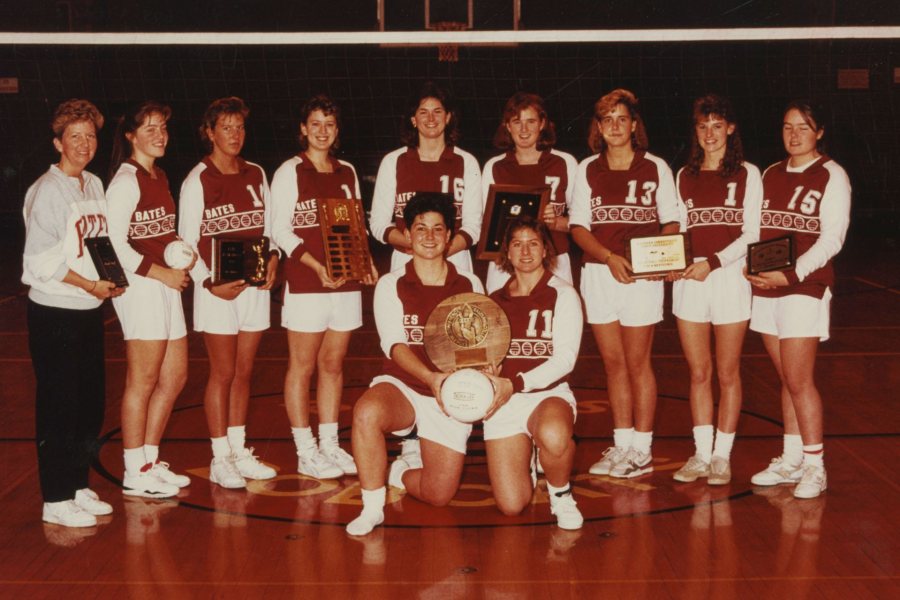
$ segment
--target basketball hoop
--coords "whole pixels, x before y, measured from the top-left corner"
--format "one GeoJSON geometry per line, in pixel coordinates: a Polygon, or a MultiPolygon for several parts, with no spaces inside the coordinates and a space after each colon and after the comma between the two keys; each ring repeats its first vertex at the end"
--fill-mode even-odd
{"type": "MultiPolygon", "coordinates": [[[[458,62],[458,44],[438,44],[438,57],[440,62],[458,62]]],[[[431,24],[431,29],[438,31],[464,31],[468,29],[467,23],[461,22],[445,21],[431,24]]]]}

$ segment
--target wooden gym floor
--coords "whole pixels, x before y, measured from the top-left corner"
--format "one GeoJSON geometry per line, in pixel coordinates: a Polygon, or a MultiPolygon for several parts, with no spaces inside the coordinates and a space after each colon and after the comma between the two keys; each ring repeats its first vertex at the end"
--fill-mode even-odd
{"type": "MultiPolygon", "coordinates": [[[[0,250],[0,474],[0,598],[263,598],[316,597],[327,598],[885,598],[898,596],[898,505],[900,501],[897,398],[900,387],[900,296],[896,242],[855,231],[838,263],[831,340],[821,345],[815,374],[826,405],[826,457],[830,489],[816,500],[794,500],[789,487],[754,488],[749,477],[781,451],[778,381],[757,334],[748,333],[743,355],[744,410],[733,455],[734,482],[721,488],[673,482],[671,475],[692,452],[687,372],[671,316],[658,327],[653,356],[660,392],[654,448],[656,472],[628,482],[586,475],[588,467],[610,443],[611,425],[601,362],[588,331],[573,382],[579,402],[575,494],[587,521],[581,531],[567,532],[556,528],[542,488],[522,516],[505,518],[492,505],[479,429],[473,435],[462,488],[451,505],[437,510],[391,490],[385,525],[366,538],[350,538],[342,528],[360,510],[357,479],[318,482],[298,475],[281,395],[287,352],[284,330],[277,326],[265,334],[254,375],[248,435],[259,456],[280,470],[276,481],[255,483],[246,491],[226,490],[208,483],[209,445],[201,401],[208,367],[201,338],[190,334],[190,380],[178,401],[163,443],[163,456],[194,481],[175,501],[124,499],[118,487],[122,469],[118,401],[124,384],[124,345],[112,309],[107,323],[108,401],[103,441],[91,485],[116,511],[95,528],[76,530],[42,524],[33,430],[33,385],[24,315],[26,291],[19,283],[21,240],[11,233],[0,250]]],[[[382,361],[370,313],[362,330],[356,334],[345,366],[346,390],[341,417],[341,438],[348,450],[351,407],[382,361]]],[[[272,323],[280,322],[276,302],[272,323]]]]}

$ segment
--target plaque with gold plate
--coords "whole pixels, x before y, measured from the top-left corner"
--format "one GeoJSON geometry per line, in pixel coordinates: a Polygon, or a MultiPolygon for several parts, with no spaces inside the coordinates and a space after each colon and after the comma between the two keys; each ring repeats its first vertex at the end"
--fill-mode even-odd
{"type": "Polygon", "coordinates": [[[325,264],[329,277],[333,279],[345,278],[349,280],[364,280],[371,272],[372,264],[361,199],[330,198],[317,200],[318,217],[325,251],[325,264]]]}
{"type": "Polygon", "coordinates": [[[242,280],[250,286],[261,286],[266,283],[269,254],[269,240],[264,237],[249,240],[243,239],[214,237],[212,241],[211,276],[213,285],[242,280]]]}
{"type": "Polygon", "coordinates": [[[661,277],[669,273],[683,272],[692,261],[690,242],[689,236],[683,233],[631,238],[626,245],[626,258],[632,266],[632,277],[636,279],[646,278],[661,277]]]}
{"type": "Polygon", "coordinates": [[[747,273],[751,275],[757,275],[762,272],[791,269],[795,266],[796,258],[792,235],[787,235],[747,245],[747,273]]]}
{"type": "Polygon", "coordinates": [[[546,186],[508,185],[492,184],[489,188],[482,225],[482,229],[477,248],[476,257],[483,260],[495,260],[500,257],[501,245],[509,222],[518,217],[527,216],[540,220],[543,211],[550,198],[551,188],[546,186]]]}
{"type": "Polygon", "coordinates": [[[498,365],[505,357],[510,345],[511,337],[509,321],[503,309],[486,295],[471,292],[450,296],[437,305],[428,317],[424,332],[424,346],[429,359],[443,372],[447,373],[464,368],[480,369],[492,365],[498,365]]]}

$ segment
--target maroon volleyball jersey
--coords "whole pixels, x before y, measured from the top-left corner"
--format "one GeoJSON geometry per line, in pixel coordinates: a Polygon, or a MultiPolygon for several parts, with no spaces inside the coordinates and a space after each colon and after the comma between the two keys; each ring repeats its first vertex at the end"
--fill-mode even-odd
{"type": "Polygon", "coordinates": [[[355,170],[349,163],[330,157],[332,172],[326,173],[318,172],[312,162],[303,154],[292,158],[282,164],[273,176],[272,185],[273,218],[272,235],[278,245],[288,256],[284,266],[284,272],[287,283],[286,293],[324,293],[357,291],[362,287],[358,281],[351,281],[336,289],[324,288],[314,271],[299,261],[304,252],[308,252],[322,264],[326,264],[325,251],[318,216],[317,199],[338,198],[361,198],[359,186],[355,170]]]}
{"type": "Polygon", "coordinates": [[[760,241],[788,235],[793,237],[797,259],[795,268],[784,272],[791,285],[768,290],[753,288],[753,294],[766,297],[778,297],[799,294],[822,298],[826,289],[834,285],[833,257],[841,248],[848,228],[851,192],[849,180],[843,168],[825,155],[799,168],[791,168],[787,159],[770,166],[763,175],[764,198],[761,214],[760,241]]]}
{"type": "Polygon", "coordinates": [[[470,292],[484,293],[481,283],[472,273],[458,272],[452,263],[447,262],[448,270],[444,286],[425,286],[416,274],[413,261],[409,261],[404,267],[381,277],[376,286],[374,300],[374,315],[382,349],[386,357],[383,364],[384,373],[397,378],[418,392],[428,396],[432,395],[430,388],[398,366],[391,358],[391,351],[396,344],[406,344],[421,361],[433,371],[440,370],[428,359],[424,346],[424,330],[429,315],[440,302],[453,295],[470,292]]]}
{"type": "Polygon", "coordinates": [[[686,227],[690,235],[692,253],[695,258],[705,258],[713,269],[732,263],[746,255],[746,245],[758,240],[759,213],[761,202],[761,178],[758,170],[753,164],[745,163],[730,176],[723,176],[719,171],[703,170],[693,175],[686,167],[678,171],[677,179],[678,197],[686,208],[687,220],[686,227]]]}
{"type": "MultiPolygon", "coordinates": [[[[486,204],[490,186],[494,183],[499,184],[549,186],[551,191],[550,202],[557,216],[567,216],[573,193],[575,172],[578,167],[574,157],[566,153],[554,150],[546,150],[541,153],[538,163],[529,165],[520,165],[516,159],[514,150],[489,160],[485,165],[482,176],[483,197],[486,204]]],[[[569,248],[569,233],[553,230],[551,235],[558,254],[567,253],[569,248]]]]}
{"type": "MultiPolygon", "coordinates": [[[[605,155],[599,154],[585,159],[579,166],[576,178],[575,193],[570,214],[570,227],[581,226],[591,231],[595,238],[613,253],[624,256],[627,243],[631,238],[658,235],[662,224],[681,221],[671,170],[663,160],[649,153],[636,152],[628,170],[613,170],[609,168],[605,155]]],[[[595,258],[585,253],[583,262],[600,262],[595,258]]]]}
{"type": "Polygon", "coordinates": [[[197,248],[200,258],[191,273],[195,282],[200,283],[210,276],[209,269],[212,259],[212,240],[217,237],[230,239],[257,240],[268,233],[265,227],[266,207],[269,197],[268,185],[265,174],[260,166],[238,158],[238,173],[223,174],[207,156],[189,173],[182,185],[179,201],[179,234],[186,242],[197,248]]]}
{"type": "Polygon", "coordinates": [[[166,267],[164,256],[166,246],[176,239],[176,211],[166,175],[163,170],[155,166],[153,175],[137,162],[128,158],[120,167],[107,190],[108,218],[111,238],[114,244],[121,239],[119,230],[127,225],[127,244],[133,253],[116,244],[117,254],[124,267],[139,275],[146,276],[152,264],[166,267]]]}

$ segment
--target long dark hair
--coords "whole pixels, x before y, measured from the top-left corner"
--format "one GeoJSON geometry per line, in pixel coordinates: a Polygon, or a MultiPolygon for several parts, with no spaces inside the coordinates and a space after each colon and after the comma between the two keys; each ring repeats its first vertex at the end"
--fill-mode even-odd
{"type": "Polygon", "coordinates": [[[459,118],[458,112],[452,101],[450,94],[444,89],[430,81],[425,83],[411,101],[401,123],[401,141],[405,146],[418,147],[419,139],[418,130],[413,126],[412,121],[422,101],[428,98],[433,98],[439,101],[450,116],[450,120],[444,131],[444,141],[449,146],[454,145],[458,142],[460,135],[458,124],[459,118]]]}
{"type": "Polygon", "coordinates": [[[117,125],[113,143],[109,174],[109,180],[111,180],[121,165],[132,153],[132,146],[125,133],[133,134],[151,114],[160,114],[166,122],[171,117],[171,108],[163,103],[151,100],[147,100],[132,107],[117,120],[117,125]]]}
{"type": "Polygon", "coordinates": [[[734,125],[734,131],[727,137],[725,154],[718,168],[718,173],[723,177],[729,177],[735,173],[741,168],[743,161],[743,148],[734,110],[729,100],[716,94],[708,94],[694,100],[693,109],[691,147],[690,155],[686,168],[689,173],[696,176],[699,172],[704,159],[704,152],[698,141],[695,125],[699,121],[704,120],[712,116],[717,116],[730,125],[734,125]]]}

